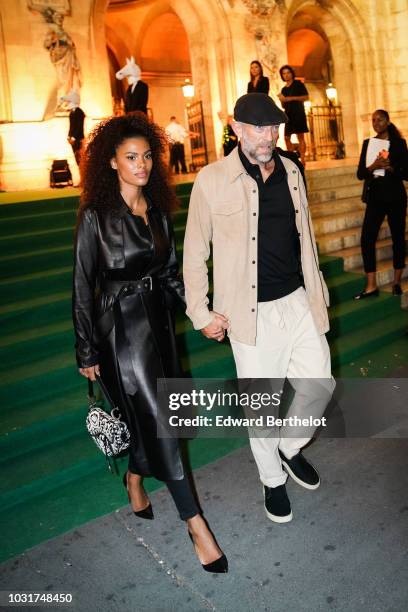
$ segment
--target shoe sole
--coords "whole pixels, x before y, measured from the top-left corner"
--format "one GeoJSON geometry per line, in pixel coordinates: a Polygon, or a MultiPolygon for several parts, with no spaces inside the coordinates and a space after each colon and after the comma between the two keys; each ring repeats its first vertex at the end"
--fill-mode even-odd
{"type": "Polygon", "coordinates": [[[289,515],[284,516],[280,516],[274,515],[268,511],[265,506],[265,512],[268,519],[274,522],[279,523],[286,523],[291,521],[293,517],[293,515],[291,511],[289,515]]]}
{"type": "MultiPolygon", "coordinates": [[[[297,477],[286,462],[281,457],[281,461],[282,465],[290,476],[296,483],[305,488],[309,490],[316,490],[320,485],[320,477],[318,482],[314,485],[309,484],[303,481],[297,477]]],[[[314,469],[316,469],[312,464],[311,464],[314,469]]]]}
{"type": "MultiPolygon", "coordinates": [[[[287,515],[283,516],[275,515],[271,513],[267,510],[266,506],[264,506],[265,512],[268,519],[274,522],[279,523],[284,523],[289,522],[292,520],[293,516],[292,511],[287,515]]],[[[264,504],[265,502],[265,490],[264,492],[264,504]]]]}

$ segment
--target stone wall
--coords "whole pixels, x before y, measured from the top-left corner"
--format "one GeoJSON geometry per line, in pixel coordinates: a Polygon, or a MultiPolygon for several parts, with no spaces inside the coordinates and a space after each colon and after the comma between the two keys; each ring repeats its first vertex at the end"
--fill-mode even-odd
{"type": "MultiPolygon", "coordinates": [[[[271,95],[277,94],[282,84],[277,74],[278,67],[288,61],[286,38],[294,27],[307,27],[322,32],[329,42],[333,61],[333,77],[343,111],[347,155],[356,156],[363,138],[371,133],[370,113],[377,108],[386,108],[399,128],[408,136],[408,9],[406,0],[256,0],[145,0],[108,8],[109,0],[71,0],[71,13],[65,17],[63,27],[73,37],[82,71],[81,105],[89,119],[88,124],[112,113],[107,43],[120,65],[128,55],[140,53],[144,33],[157,16],[172,10],[180,20],[188,38],[192,81],[195,86],[196,98],[202,100],[210,161],[217,158],[220,151],[222,123],[217,115],[231,113],[236,98],[246,92],[250,60],[261,59],[272,84],[271,95]]],[[[66,120],[54,121],[51,127],[56,90],[56,74],[48,52],[42,47],[48,27],[41,15],[28,11],[27,0],[0,0],[0,105],[1,171],[3,188],[12,189],[21,187],[22,159],[16,159],[23,147],[14,145],[33,127],[36,138],[65,138],[66,120]]],[[[179,89],[185,73],[149,74],[155,119],[164,125],[171,106],[180,117],[184,104],[179,89]]],[[[47,168],[53,156],[52,143],[41,148],[43,157],[39,162],[35,150],[24,158],[23,164],[42,168],[37,181],[34,174],[30,185],[45,186],[47,168]]]]}

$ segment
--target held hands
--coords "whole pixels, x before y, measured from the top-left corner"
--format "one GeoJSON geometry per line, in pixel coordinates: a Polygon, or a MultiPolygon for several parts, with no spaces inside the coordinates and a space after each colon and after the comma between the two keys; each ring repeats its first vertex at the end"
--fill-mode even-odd
{"type": "Polygon", "coordinates": [[[201,330],[202,334],[209,339],[213,339],[219,342],[223,341],[225,335],[225,331],[229,326],[229,321],[225,316],[214,311],[212,311],[213,318],[212,322],[201,330]]]}
{"type": "Polygon", "coordinates": [[[79,368],[79,370],[80,374],[94,382],[96,381],[96,376],[100,376],[99,364],[97,364],[97,365],[86,368],[79,368]]]}

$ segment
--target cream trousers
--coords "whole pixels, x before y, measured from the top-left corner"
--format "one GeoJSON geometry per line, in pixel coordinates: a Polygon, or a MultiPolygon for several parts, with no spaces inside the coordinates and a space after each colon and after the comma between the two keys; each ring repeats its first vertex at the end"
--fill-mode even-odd
{"type": "MultiPolygon", "coordinates": [[[[305,290],[301,287],[287,296],[270,302],[262,302],[258,304],[256,345],[252,346],[231,340],[238,378],[253,379],[288,378],[294,390],[294,397],[286,416],[297,416],[301,418],[311,414],[315,417],[321,417],[333,392],[335,384],[331,376],[330,352],[325,335],[319,335],[313,320],[305,290]],[[320,379],[313,382],[309,379],[320,379]]],[[[297,438],[293,428],[281,428],[280,432],[264,428],[250,428],[249,432],[251,448],[259,471],[261,483],[269,487],[275,487],[285,483],[287,476],[282,467],[278,449],[290,460],[312,437],[315,428],[299,428],[297,438]]]]}

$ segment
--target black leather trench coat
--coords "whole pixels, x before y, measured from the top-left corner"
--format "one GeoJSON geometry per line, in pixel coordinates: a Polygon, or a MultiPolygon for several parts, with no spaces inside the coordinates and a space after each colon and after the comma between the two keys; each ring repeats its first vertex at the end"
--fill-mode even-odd
{"type": "Polygon", "coordinates": [[[128,422],[131,435],[131,444],[129,456],[129,470],[134,473],[154,476],[164,481],[182,478],[184,474],[177,439],[157,438],[158,409],[157,402],[157,378],[181,376],[175,341],[173,309],[176,300],[185,303],[183,282],[179,276],[172,225],[168,217],[154,205],[149,204],[147,209],[148,227],[142,219],[131,214],[121,197],[118,208],[112,211],[88,208],[83,213],[78,226],[75,245],[73,285],[73,317],[76,340],[76,352],[78,367],[87,367],[99,364],[102,385],[113,403],[121,409],[122,415],[128,422]],[[136,291],[142,278],[146,279],[147,292],[136,291]]]}

